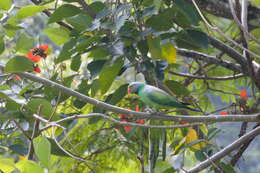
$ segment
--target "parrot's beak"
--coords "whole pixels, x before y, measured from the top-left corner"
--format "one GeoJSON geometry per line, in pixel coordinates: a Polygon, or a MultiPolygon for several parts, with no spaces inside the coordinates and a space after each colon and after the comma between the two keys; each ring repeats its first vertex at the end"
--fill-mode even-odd
{"type": "Polygon", "coordinates": [[[131,94],[132,93],[130,89],[128,87],[128,94],[131,94]]]}

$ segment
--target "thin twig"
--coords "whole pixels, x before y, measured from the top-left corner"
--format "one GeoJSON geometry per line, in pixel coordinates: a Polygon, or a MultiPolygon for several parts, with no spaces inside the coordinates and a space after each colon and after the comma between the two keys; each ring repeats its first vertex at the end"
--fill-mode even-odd
{"type": "Polygon", "coordinates": [[[246,76],[245,75],[241,73],[236,75],[230,76],[216,77],[200,76],[195,75],[186,73],[177,72],[169,71],[170,74],[181,76],[191,78],[197,79],[208,80],[231,80],[239,78],[246,76]]]}

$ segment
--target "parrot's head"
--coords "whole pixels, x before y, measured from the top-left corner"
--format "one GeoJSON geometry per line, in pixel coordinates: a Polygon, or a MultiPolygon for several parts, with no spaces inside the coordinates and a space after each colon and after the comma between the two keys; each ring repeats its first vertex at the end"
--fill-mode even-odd
{"type": "Polygon", "coordinates": [[[135,93],[133,94],[138,94],[139,89],[143,87],[145,84],[146,83],[138,82],[133,82],[129,84],[128,87],[128,94],[135,93]]]}

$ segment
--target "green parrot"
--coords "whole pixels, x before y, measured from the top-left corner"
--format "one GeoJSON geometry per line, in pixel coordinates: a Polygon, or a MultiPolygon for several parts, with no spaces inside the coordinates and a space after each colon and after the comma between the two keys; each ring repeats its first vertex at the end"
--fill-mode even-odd
{"type": "Polygon", "coordinates": [[[170,95],[164,91],[156,87],[140,82],[133,82],[129,84],[128,89],[128,93],[133,93],[137,94],[142,101],[149,106],[158,110],[160,108],[182,108],[198,112],[202,112],[200,110],[191,108],[186,105],[190,105],[187,103],[178,102],[175,97],[170,95]]]}

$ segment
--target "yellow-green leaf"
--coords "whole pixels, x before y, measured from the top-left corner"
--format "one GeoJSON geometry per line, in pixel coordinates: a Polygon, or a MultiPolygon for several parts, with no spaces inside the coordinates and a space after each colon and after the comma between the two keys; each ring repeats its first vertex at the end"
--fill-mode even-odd
{"type": "Polygon", "coordinates": [[[3,171],[5,173],[10,173],[14,171],[15,170],[15,166],[14,161],[13,159],[5,158],[1,158],[0,161],[0,172],[3,171]]]}
{"type": "MultiPolygon", "coordinates": [[[[186,143],[188,144],[193,142],[194,141],[198,140],[198,135],[196,131],[197,130],[195,130],[192,128],[190,128],[187,134],[186,139],[186,143]]],[[[199,143],[192,145],[190,148],[194,150],[198,150],[202,149],[205,145],[205,143],[203,142],[199,142],[199,143]]]]}
{"type": "Polygon", "coordinates": [[[168,42],[166,43],[165,43],[161,46],[162,58],[163,59],[168,60],[168,63],[171,64],[176,62],[176,49],[173,45],[172,43],[168,42]]]}
{"type": "Polygon", "coordinates": [[[160,43],[161,40],[160,37],[155,37],[150,35],[150,36],[147,37],[147,41],[149,50],[150,53],[152,58],[155,59],[161,59],[162,55],[162,53],[160,43]]]}

